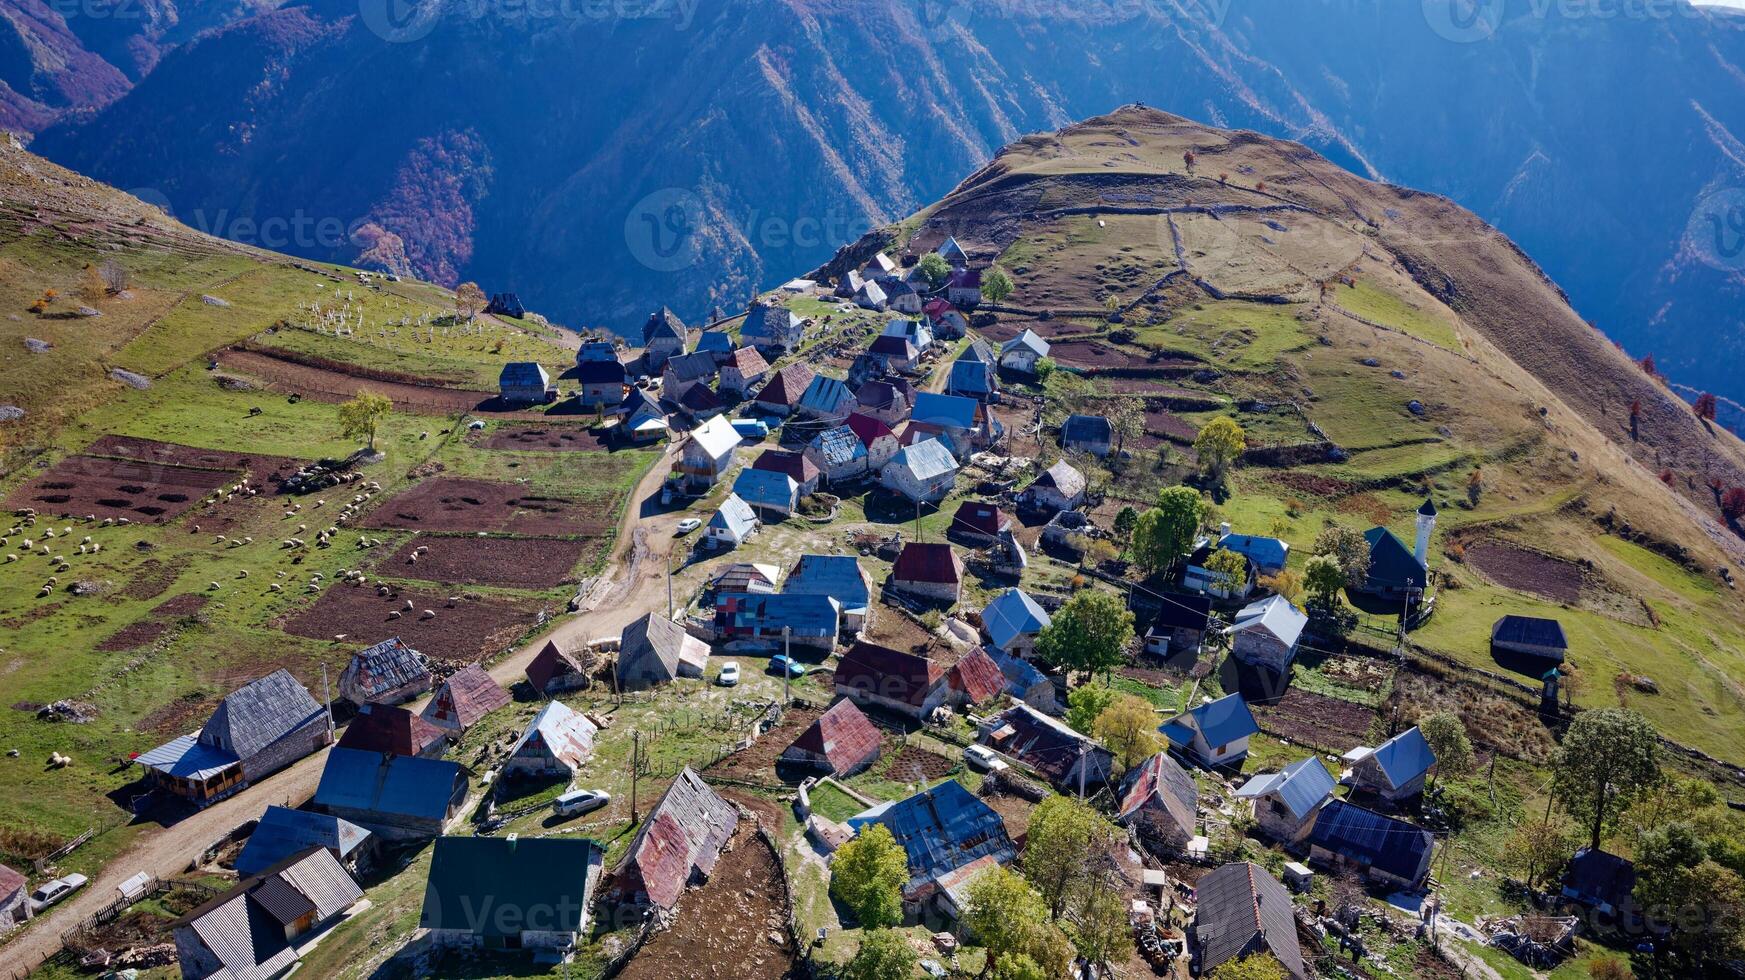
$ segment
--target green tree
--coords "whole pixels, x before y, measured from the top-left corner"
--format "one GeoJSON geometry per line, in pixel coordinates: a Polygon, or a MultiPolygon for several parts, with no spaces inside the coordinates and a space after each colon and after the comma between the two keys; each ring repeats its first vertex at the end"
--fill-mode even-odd
{"type": "Polygon", "coordinates": [[[1285,568],[1272,575],[1263,577],[1260,581],[1261,585],[1280,596],[1284,597],[1294,605],[1301,606],[1305,589],[1304,576],[1293,569],[1285,568]]]}
{"type": "Polygon", "coordinates": [[[898,925],[902,922],[901,888],[909,879],[906,853],[883,824],[874,824],[865,826],[857,836],[838,849],[831,863],[831,894],[851,910],[862,926],[871,929],[898,925]]]}
{"type": "Polygon", "coordinates": [[[1156,506],[1140,516],[1135,528],[1133,550],[1141,570],[1149,574],[1168,570],[1185,555],[1192,545],[1205,514],[1206,505],[1199,492],[1190,487],[1171,487],[1159,492],[1156,506]]]}
{"type": "Polygon", "coordinates": [[[1096,717],[1092,734],[1110,750],[1119,769],[1126,772],[1157,753],[1160,749],[1157,736],[1158,718],[1150,703],[1132,694],[1121,694],[1096,717]]]}
{"type": "Polygon", "coordinates": [[[1036,961],[1026,954],[1020,953],[1003,957],[991,967],[987,975],[992,980],[1052,980],[1046,972],[1036,961]]]}
{"type": "Polygon", "coordinates": [[[962,921],[977,942],[987,949],[991,966],[996,972],[1003,968],[1004,961],[1022,956],[1033,960],[1046,977],[1065,976],[1072,960],[1071,947],[1064,933],[1049,920],[1048,911],[1040,897],[1023,878],[1005,867],[996,866],[981,873],[970,883],[962,921]]]}
{"type": "Polygon", "coordinates": [[[1111,688],[1087,685],[1070,690],[1067,700],[1067,710],[1064,720],[1068,726],[1081,733],[1088,734],[1093,730],[1097,718],[1115,699],[1119,693],[1111,688]]]}
{"type": "Polygon", "coordinates": [[[1518,875],[1530,890],[1537,890],[1541,883],[1554,879],[1557,872],[1573,855],[1574,845],[1567,827],[1560,820],[1547,819],[1543,820],[1529,820],[1516,827],[1509,837],[1502,856],[1510,871],[1518,875]]]}
{"type": "Polygon", "coordinates": [[[862,938],[859,949],[842,971],[843,980],[910,980],[919,966],[919,958],[905,935],[889,928],[868,930],[862,938]]]}
{"type": "Polygon", "coordinates": [[[999,305],[1013,293],[1015,285],[1009,274],[997,264],[984,269],[981,285],[982,297],[992,304],[999,305]]]}
{"type": "Polygon", "coordinates": [[[1116,515],[1112,524],[1112,529],[1118,540],[1125,546],[1132,543],[1139,516],[1139,512],[1132,505],[1125,505],[1116,515]]]}
{"type": "Polygon", "coordinates": [[[1347,574],[1333,555],[1315,554],[1306,564],[1304,574],[1304,586],[1310,598],[1310,604],[1329,609],[1337,608],[1339,604],[1339,593],[1347,584],[1347,574]]]}
{"type": "Polygon", "coordinates": [[[1076,593],[1053,615],[1051,623],[1039,633],[1035,646],[1036,652],[1044,661],[1061,669],[1097,673],[1109,671],[1122,662],[1125,650],[1134,638],[1134,617],[1119,597],[1109,592],[1087,589],[1076,593]]]}
{"type": "Polygon", "coordinates": [[[1228,549],[1219,548],[1206,561],[1203,567],[1221,583],[1221,588],[1227,591],[1238,590],[1245,581],[1248,571],[1248,560],[1242,555],[1228,549]]]}
{"type": "Polygon", "coordinates": [[[1552,793],[1565,810],[1589,830],[1590,846],[1599,850],[1606,829],[1615,825],[1620,815],[1660,780],[1657,737],[1651,725],[1639,714],[1629,709],[1607,708],[1581,712],[1569,728],[1552,761],[1552,793]]]}
{"type": "Polygon", "coordinates": [[[1312,549],[1314,554],[1332,557],[1345,575],[1346,588],[1361,588],[1368,578],[1370,562],[1370,549],[1362,533],[1348,526],[1330,521],[1317,536],[1312,549]]]}
{"type": "Polygon", "coordinates": [[[1121,891],[1113,887],[1086,887],[1082,893],[1082,899],[1069,909],[1067,931],[1080,955],[1092,964],[1102,967],[1118,962],[1124,962],[1133,950],[1133,930],[1128,918],[1127,901],[1121,891]]]}
{"type": "Polygon", "coordinates": [[[392,400],[369,391],[360,391],[353,399],[339,406],[338,417],[341,433],[347,439],[364,439],[370,452],[374,451],[374,442],[379,424],[388,417],[392,409],[392,400]]]}
{"type": "Polygon", "coordinates": [[[952,273],[952,269],[948,262],[936,252],[930,252],[920,258],[918,265],[919,271],[924,275],[932,288],[937,289],[945,284],[949,279],[952,273]]]}
{"type": "Polygon", "coordinates": [[[1226,415],[1214,419],[1200,430],[1193,445],[1199,458],[1202,471],[1215,483],[1222,483],[1230,467],[1247,446],[1245,433],[1239,424],[1226,415]]]}
{"type": "Polygon", "coordinates": [[[1095,862],[1107,856],[1115,842],[1125,835],[1088,804],[1073,797],[1050,795],[1032,811],[1022,864],[1023,875],[1037,891],[1052,920],[1058,920],[1065,914],[1077,888],[1095,862]]]}
{"type": "Polygon", "coordinates": [[[1658,827],[1643,835],[1636,848],[1636,883],[1634,896],[1650,921],[1671,925],[1673,946],[1689,963],[1696,965],[1735,958],[1745,946],[1745,881],[1734,871],[1714,861],[1693,826],[1681,821],[1658,827]]]}
{"type": "Polygon", "coordinates": [[[1437,780],[1443,775],[1459,776],[1471,771],[1475,762],[1475,755],[1463,722],[1453,713],[1444,711],[1429,714],[1419,719],[1419,728],[1436,757],[1437,780]]]}
{"type": "Polygon", "coordinates": [[[1281,964],[1272,956],[1262,953],[1257,953],[1235,960],[1226,961],[1208,974],[1206,980],[1287,980],[1287,976],[1281,964]]]}

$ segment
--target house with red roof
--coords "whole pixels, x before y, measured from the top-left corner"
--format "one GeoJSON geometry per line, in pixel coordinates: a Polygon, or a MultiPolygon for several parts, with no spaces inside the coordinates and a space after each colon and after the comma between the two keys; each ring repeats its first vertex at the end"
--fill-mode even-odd
{"type": "Polygon", "coordinates": [[[764,381],[770,367],[762,355],[753,347],[743,347],[731,352],[722,363],[719,370],[718,392],[723,395],[731,395],[742,398],[764,381]]]}
{"type": "Polygon", "coordinates": [[[875,474],[881,471],[897,453],[900,448],[896,434],[885,421],[863,412],[854,412],[847,417],[846,424],[859,439],[866,449],[868,470],[875,474]]]}
{"type": "Polygon", "coordinates": [[[949,544],[909,542],[903,548],[893,566],[890,581],[891,587],[913,595],[956,604],[960,596],[965,567],[949,544]]]}
{"type": "Polygon", "coordinates": [[[1001,532],[1011,530],[1013,520],[995,504],[986,501],[966,500],[960,504],[947,533],[978,546],[990,546],[997,541],[1001,532]]]}
{"type": "Polygon", "coordinates": [[[948,701],[950,693],[946,668],[927,657],[862,641],[855,644],[839,661],[833,678],[836,692],[863,707],[874,706],[921,720],[948,701]]]}
{"type": "Polygon", "coordinates": [[[840,699],[815,720],[780,756],[780,763],[819,770],[831,775],[845,777],[864,770],[879,758],[881,750],[881,732],[851,699],[840,699]]]}
{"type": "Polygon", "coordinates": [[[815,376],[815,372],[804,363],[793,363],[783,368],[770,377],[755,397],[754,403],[759,409],[772,414],[785,417],[796,409],[815,376]]]}
{"type": "Polygon", "coordinates": [[[367,703],[360,707],[357,715],[348,725],[337,743],[338,747],[396,755],[440,758],[448,747],[444,731],[403,707],[367,703]]]}
{"type": "Polygon", "coordinates": [[[787,474],[797,486],[799,495],[803,497],[815,494],[822,475],[818,466],[802,452],[772,449],[764,452],[753,462],[752,469],[787,474]]]}
{"type": "Polygon", "coordinates": [[[738,826],[739,812],[717,794],[688,765],[682,769],[643,822],[614,875],[613,893],[620,901],[672,909],[691,882],[705,880],[738,826]]]}
{"type": "Polygon", "coordinates": [[[488,714],[511,703],[511,697],[480,664],[474,663],[458,670],[440,685],[422,713],[423,719],[438,728],[457,734],[465,731],[488,714]]]}
{"type": "Polygon", "coordinates": [[[1004,692],[1007,682],[1003,671],[981,647],[976,647],[950,668],[947,675],[947,681],[954,701],[960,704],[977,705],[989,702],[1004,692]]]}

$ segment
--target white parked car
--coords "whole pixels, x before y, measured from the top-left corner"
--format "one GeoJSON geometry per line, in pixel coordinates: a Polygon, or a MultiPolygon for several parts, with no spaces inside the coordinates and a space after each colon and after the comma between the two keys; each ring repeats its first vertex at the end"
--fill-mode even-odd
{"type": "Polygon", "coordinates": [[[979,745],[972,745],[965,747],[963,752],[966,763],[972,767],[988,772],[1002,772],[1009,768],[1008,764],[1004,761],[992,750],[985,746],[979,745]]]}
{"type": "Polygon", "coordinates": [[[583,790],[569,791],[557,797],[553,802],[553,808],[557,816],[567,818],[581,815],[606,806],[611,800],[610,794],[603,790],[583,790]]]}
{"type": "Polygon", "coordinates": [[[74,873],[45,883],[31,894],[30,899],[33,912],[41,910],[58,902],[87,883],[89,878],[81,874],[74,873]]]}
{"type": "Polygon", "coordinates": [[[702,521],[697,518],[686,518],[677,523],[676,530],[676,534],[681,536],[692,532],[702,526],[702,521]]]}
{"type": "Polygon", "coordinates": [[[717,677],[717,683],[722,686],[736,686],[740,680],[740,668],[736,662],[729,662],[722,666],[717,677]]]}

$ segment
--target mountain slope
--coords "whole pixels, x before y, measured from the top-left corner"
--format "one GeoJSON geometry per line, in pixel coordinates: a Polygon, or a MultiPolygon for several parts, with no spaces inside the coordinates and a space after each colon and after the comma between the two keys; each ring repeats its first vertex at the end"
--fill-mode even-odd
{"type": "MultiPolygon", "coordinates": [[[[460,276],[515,290],[562,320],[626,327],[654,293],[693,317],[717,300],[732,305],[783,269],[818,261],[837,239],[931,200],[1008,140],[1125,102],[1146,101],[1215,123],[1298,139],[1358,172],[1444,193],[1511,233],[1575,298],[1578,309],[1634,352],[1655,352],[1662,369],[1696,387],[1742,394],[1714,351],[1745,354],[1741,269],[1686,230],[1731,213],[1713,194],[1745,180],[1745,36],[1736,17],[1675,6],[1667,17],[1604,19],[1550,9],[1543,17],[1516,11],[1477,43],[1452,42],[1438,6],[1347,0],[1078,5],[849,3],[838,0],[759,0],[697,9],[694,20],[479,16],[449,8],[403,44],[374,35],[351,3],[319,0],[235,24],[174,52],[128,96],[93,119],[43,132],[41,152],[121,186],[153,189],[194,225],[247,239],[237,220],[317,216],[352,229],[373,222],[407,242],[406,255],[385,258],[446,281],[460,276]],[[459,144],[470,150],[434,162],[427,148],[459,144]]],[[[262,242],[307,256],[350,261],[359,245],[343,235],[262,242]]]]}

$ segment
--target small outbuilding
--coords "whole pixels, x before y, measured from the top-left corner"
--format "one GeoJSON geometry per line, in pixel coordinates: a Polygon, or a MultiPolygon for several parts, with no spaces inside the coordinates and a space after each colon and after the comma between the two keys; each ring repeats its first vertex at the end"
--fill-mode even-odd
{"type": "Polygon", "coordinates": [[[702,678],[710,651],[706,643],[688,634],[683,627],[669,619],[649,613],[623,628],[616,672],[619,690],[640,690],[670,682],[682,677],[702,678]]]}
{"type": "Polygon", "coordinates": [[[491,712],[511,704],[511,697],[480,664],[474,663],[461,668],[441,683],[423,711],[424,720],[445,731],[456,734],[463,733],[491,712]]]}
{"type": "Polygon", "coordinates": [[[1537,658],[1552,663],[1562,663],[1566,659],[1568,643],[1561,623],[1553,619],[1511,615],[1502,616],[1493,626],[1491,641],[1493,656],[1512,654],[1537,658]]]}
{"type": "Polygon", "coordinates": [[[817,770],[833,776],[844,777],[860,772],[873,764],[881,756],[882,734],[853,701],[845,698],[838,701],[817,718],[780,756],[781,763],[817,770]]]}

